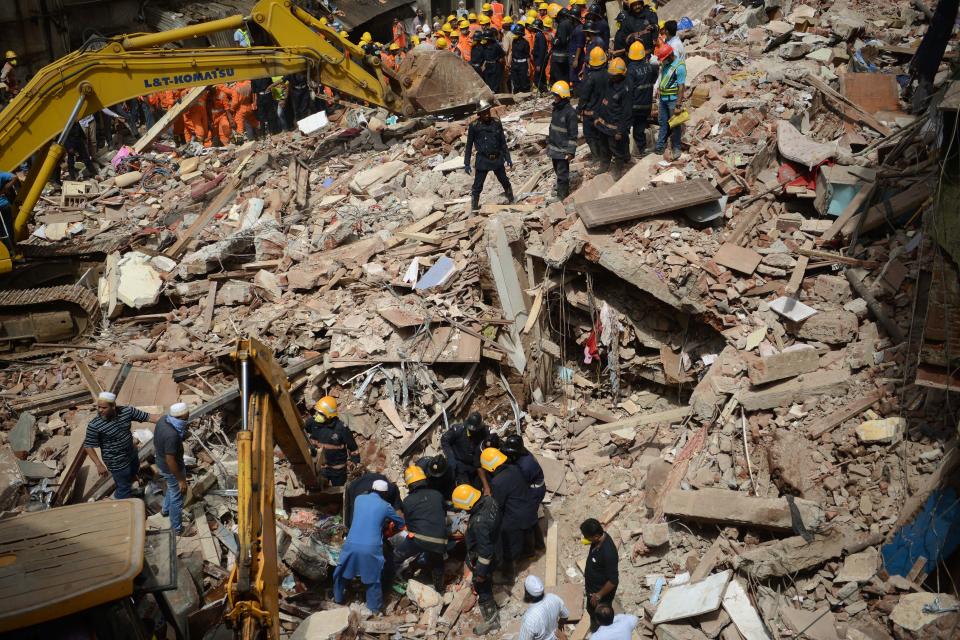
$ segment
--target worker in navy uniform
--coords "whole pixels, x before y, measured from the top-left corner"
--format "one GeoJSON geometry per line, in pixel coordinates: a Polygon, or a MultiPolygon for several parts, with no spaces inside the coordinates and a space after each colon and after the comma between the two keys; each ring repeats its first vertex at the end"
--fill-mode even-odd
{"type": "MultiPolygon", "coordinates": [[[[531,504],[535,501],[538,506],[543,503],[546,493],[545,477],[542,467],[533,454],[524,446],[522,437],[516,434],[510,434],[504,440],[501,450],[508,458],[509,462],[517,466],[529,486],[531,493],[531,504]]],[[[524,532],[524,555],[530,556],[534,555],[534,549],[543,543],[542,534],[538,526],[535,524],[524,532]]]]}
{"type": "Polygon", "coordinates": [[[499,507],[503,517],[501,526],[502,572],[510,583],[515,577],[516,568],[514,563],[522,557],[526,531],[537,524],[539,505],[528,483],[517,466],[508,462],[507,456],[498,449],[488,448],[481,453],[481,465],[489,476],[493,496],[499,507]]]}
{"type": "Polygon", "coordinates": [[[406,535],[398,540],[394,538],[394,564],[399,568],[407,559],[424,553],[426,563],[434,588],[440,593],[444,593],[444,557],[447,545],[446,511],[443,496],[437,491],[429,487],[427,476],[419,466],[411,465],[405,470],[404,479],[410,491],[402,504],[403,515],[406,525],[406,535]]]}
{"type": "Polygon", "coordinates": [[[513,164],[507,145],[503,126],[499,119],[492,117],[491,110],[492,104],[486,99],[480,101],[478,117],[469,125],[464,160],[464,169],[467,174],[471,173],[471,158],[476,148],[476,156],[473,168],[476,172],[471,194],[473,211],[479,210],[480,195],[488,173],[492,171],[503,186],[508,203],[514,203],[514,194],[504,165],[512,168],[513,164]]]}
{"type": "Polygon", "coordinates": [[[429,487],[441,493],[445,501],[450,501],[456,482],[453,471],[444,454],[438,454],[434,456],[426,456],[419,459],[416,464],[424,471],[427,477],[427,483],[429,487]]]}
{"type": "Polygon", "coordinates": [[[474,412],[470,414],[463,424],[454,425],[441,436],[441,447],[455,479],[456,484],[470,484],[481,489],[477,472],[480,465],[479,459],[484,439],[488,436],[488,429],[481,419],[479,413],[474,412]]]}
{"type": "Polygon", "coordinates": [[[629,0],[627,10],[620,13],[617,18],[619,28],[615,34],[612,54],[616,56],[625,56],[631,43],[635,41],[642,42],[646,51],[653,51],[655,39],[658,34],[658,16],[643,0],[629,0]]]}
{"type": "Polygon", "coordinates": [[[332,486],[343,486],[347,481],[348,463],[358,464],[360,460],[357,444],[351,431],[338,418],[336,400],[330,396],[326,396],[317,401],[314,407],[314,414],[306,421],[305,428],[312,444],[320,449],[321,461],[320,469],[321,475],[329,481],[332,486]]]}

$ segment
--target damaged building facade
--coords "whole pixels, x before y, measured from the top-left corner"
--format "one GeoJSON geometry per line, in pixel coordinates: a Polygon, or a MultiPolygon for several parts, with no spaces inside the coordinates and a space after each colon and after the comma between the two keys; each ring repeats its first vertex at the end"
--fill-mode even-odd
{"type": "MultiPolygon", "coordinates": [[[[98,316],[76,340],[0,342],[0,508],[11,513],[104,499],[114,487],[81,452],[99,391],[114,391],[120,404],[161,412],[180,400],[191,406],[188,517],[198,530],[176,542],[183,579],[167,603],[182,633],[211,638],[225,606],[223,585],[237,558],[238,394],[236,377],[221,365],[238,337],[259,336],[281,363],[302,412],[330,394],[359,443],[364,465],[402,485],[405,466],[440,451],[440,435],[474,410],[499,434],[519,433],[544,470],[547,493],[539,519],[546,548],[525,567],[568,603],[568,638],[589,637],[583,594],[585,554],[578,525],[596,517],[620,549],[620,586],[614,608],[641,618],[634,637],[662,640],[823,640],[948,639],[960,636],[958,464],[960,288],[957,38],[950,40],[929,100],[915,113],[907,92],[911,56],[929,27],[934,6],[918,3],[721,3],[672,0],[659,9],[661,19],[691,19],[685,32],[689,119],[681,157],[640,156],[620,179],[597,171],[582,140],[572,164],[574,193],[558,202],[545,148],[551,108],[548,96],[501,94],[495,107],[513,156],[514,204],[490,186],[472,213],[463,156],[469,117],[394,119],[385,111],[348,102],[330,111],[326,127],[194,153],[176,153],[163,137],[142,146],[137,165],[115,169],[107,152],[98,177],[41,198],[26,244],[35,255],[83,245],[98,257],[78,285],[97,297],[98,316]]],[[[385,616],[371,618],[331,602],[331,578],[345,534],[339,492],[311,495],[279,455],[276,464],[281,627],[285,638],[469,638],[480,613],[460,556],[449,554],[444,594],[412,579],[388,600],[385,616]]],[[[162,530],[160,480],[150,480],[153,424],[137,424],[149,529],[162,530]]],[[[516,637],[525,606],[522,581],[495,587],[506,638],[516,637]]],[[[344,21],[352,30],[366,24],[343,2],[344,21]]]]}

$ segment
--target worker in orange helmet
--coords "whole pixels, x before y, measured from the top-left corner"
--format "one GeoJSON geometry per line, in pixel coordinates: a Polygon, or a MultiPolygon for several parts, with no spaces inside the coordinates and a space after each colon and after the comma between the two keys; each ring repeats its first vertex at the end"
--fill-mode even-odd
{"type": "Polygon", "coordinates": [[[233,100],[231,107],[234,117],[234,124],[238,134],[243,133],[247,139],[254,139],[259,128],[259,122],[256,117],[256,99],[252,89],[250,80],[238,81],[233,88],[233,100]]]}
{"type": "Polygon", "coordinates": [[[194,140],[205,146],[210,146],[207,141],[208,119],[206,101],[201,98],[194,102],[183,114],[184,136],[186,142],[188,143],[194,140]]]}

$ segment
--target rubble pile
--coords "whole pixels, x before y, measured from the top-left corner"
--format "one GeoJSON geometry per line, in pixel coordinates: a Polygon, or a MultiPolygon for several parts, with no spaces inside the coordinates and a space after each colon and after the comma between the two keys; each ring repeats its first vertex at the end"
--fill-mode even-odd
{"type": "MultiPolygon", "coordinates": [[[[955,537],[956,397],[950,394],[949,318],[937,326],[936,308],[956,308],[955,282],[957,257],[930,224],[944,210],[936,197],[949,105],[910,115],[898,83],[929,19],[912,5],[849,2],[821,5],[724,3],[704,8],[685,33],[690,113],[680,158],[644,155],[618,180],[595,172],[584,144],[572,164],[575,192],[558,203],[544,152],[551,105],[535,95],[502,96],[498,108],[515,164],[510,176],[519,202],[511,205],[489,181],[479,213],[469,211],[469,177],[462,172],[467,119],[394,120],[381,110],[349,106],[315,134],[289,133],[235,147],[175,152],[159,143],[66,202],[43,197],[29,244],[113,246],[98,276],[102,323],[76,344],[43,344],[0,356],[1,506],[6,510],[100,498],[113,489],[87,462],[74,469],[97,390],[114,390],[119,403],[160,410],[181,399],[191,405],[191,507],[198,534],[178,542],[199,589],[184,606],[191,611],[217,601],[236,552],[236,380],[216,362],[239,336],[258,335],[284,363],[296,397],[307,407],[329,393],[360,442],[364,464],[400,484],[406,464],[438,450],[442,431],[474,409],[501,435],[518,430],[543,467],[548,491],[542,521],[547,550],[527,567],[568,600],[573,638],[585,638],[579,522],[597,517],[621,549],[617,610],[641,616],[640,636],[665,639],[809,638],[813,640],[956,637],[955,537]]],[[[465,638],[477,617],[462,565],[450,558],[444,595],[412,580],[379,619],[332,608],[328,582],[345,532],[337,493],[325,504],[308,503],[286,460],[277,461],[282,624],[293,639],[360,630],[372,637],[465,638]]],[[[519,629],[523,580],[496,589],[506,638],[519,629]]],[[[161,527],[159,484],[146,495],[152,526],[161,527]]],[[[672,0],[659,17],[683,17],[695,3],[672,0]]],[[[141,461],[149,462],[151,432],[138,429],[141,461]]],[[[936,84],[949,84],[946,64],[936,84]]]]}

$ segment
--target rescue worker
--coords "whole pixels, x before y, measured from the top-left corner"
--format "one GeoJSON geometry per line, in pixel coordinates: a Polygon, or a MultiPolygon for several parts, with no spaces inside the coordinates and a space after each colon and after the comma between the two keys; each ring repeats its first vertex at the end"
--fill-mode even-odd
{"type": "Polygon", "coordinates": [[[325,396],[315,403],[313,415],[306,421],[305,427],[311,442],[321,450],[321,474],[330,482],[331,486],[342,486],[346,483],[347,473],[347,463],[358,464],[360,460],[357,444],[352,433],[338,417],[336,400],[330,396],[325,396]]]}
{"type": "Polygon", "coordinates": [[[562,201],[569,195],[569,178],[570,162],[575,156],[578,136],[577,113],[570,101],[571,94],[569,85],[562,80],[554,83],[550,91],[554,96],[554,103],[547,140],[547,155],[551,159],[557,179],[557,198],[562,201]]]}
{"type": "Polygon", "coordinates": [[[153,439],[156,463],[166,483],[161,511],[161,516],[169,518],[171,527],[179,536],[184,534],[182,515],[183,503],[188,491],[183,443],[187,434],[186,424],[189,418],[189,408],[184,402],[178,402],[171,405],[169,412],[158,420],[155,426],[153,439]]]}
{"type": "Polygon", "coordinates": [[[212,100],[213,105],[210,111],[210,118],[208,132],[208,136],[218,138],[218,147],[230,143],[232,136],[232,121],[231,106],[234,100],[233,91],[226,85],[215,85],[212,100]]]}
{"type": "Polygon", "coordinates": [[[566,79],[572,88],[582,79],[584,62],[587,54],[586,41],[587,36],[584,24],[578,21],[574,21],[574,26],[568,47],[570,56],[571,66],[570,74],[569,78],[554,78],[554,81],[566,79]]]}
{"type": "Polygon", "coordinates": [[[600,48],[605,51],[607,47],[607,43],[600,37],[596,24],[592,21],[588,21],[584,26],[585,41],[584,46],[585,55],[594,48],[600,48]]]}
{"type": "Polygon", "coordinates": [[[383,548],[385,533],[385,525],[403,526],[403,520],[384,497],[388,487],[385,481],[379,479],[373,483],[372,492],[357,497],[354,509],[353,522],[341,549],[338,564],[333,575],[333,583],[334,599],[337,604],[344,604],[344,598],[347,582],[359,576],[365,588],[366,604],[367,609],[374,614],[382,612],[383,602],[382,575],[385,563],[383,548]]]}
{"type": "Polygon", "coordinates": [[[638,156],[642,157],[646,152],[646,130],[652,108],[654,85],[657,78],[657,70],[648,60],[643,44],[639,41],[635,41],[628,48],[628,80],[632,93],[632,135],[638,156]]]}
{"type": "Polygon", "coordinates": [[[622,12],[618,17],[619,27],[614,38],[613,55],[624,55],[632,42],[638,40],[642,42],[647,51],[652,51],[658,28],[658,20],[655,12],[641,0],[629,0],[627,12],[622,12]]]}
{"type": "MultiPolygon", "coordinates": [[[[86,138],[79,123],[74,122],[67,134],[64,143],[64,150],[68,173],[70,180],[77,180],[78,175],[76,167],[77,162],[82,162],[89,173],[89,177],[96,178],[98,171],[89,152],[86,138]]],[[[55,181],[58,185],[62,185],[62,178],[58,167],[55,173],[55,181]]]]}
{"type": "Polygon", "coordinates": [[[543,23],[539,20],[535,20],[531,26],[531,30],[533,34],[532,57],[534,69],[534,84],[541,93],[547,91],[546,78],[548,70],[549,54],[549,44],[544,29],[543,23]]]}
{"type": "Polygon", "coordinates": [[[501,28],[501,25],[509,24],[506,19],[511,17],[505,14],[505,8],[503,3],[498,0],[493,0],[490,4],[492,11],[491,20],[497,28],[501,28]]]}
{"type": "Polygon", "coordinates": [[[483,79],[484,65],[486,61],[486,57],[487,53],[486,49],[482,44],[483,35],[481,31],[474,31],[470,37],[472,41],[470,60],[470,65],[481,79],[483,79]]]}
{"type": "Polygon", "coordinates": [[[512,89],[515,93],[529,92],[531,88],[530,65],[530,42],[524,37],[524,29],[523,25],[515,24],[512,29],[514,36],[510,44],[510,82],[512,89]]]}
{"type": "Polygon", "coordinates": [[[465,20],[461,20],[459,24],[459,37],[457,46],[460,53],[460,57],[467,62],[471,62],[471,55],[473,43],[473,39],[469,27],[469,23],[465,20]]]}
{"type": "Polygon", "coordinates": [[[311,94],[306,75],[305,73],[297,73],[286,76],[289,89],[289,100],[292,112],[293,122],[297,122],[307,117],[312,114],[311,103],[311,94]]]}
{"type": "Polygon", "coordinates": [[[382,62],[383,66],[392,70],[395,71],[399,68],[400,59],[402,54],[400,47],[396,42],[392,42],[388,48],[388,52],[382,53],[382,62]]]}
{"type": "Polygon", "coordinates": [[[632,94],[630,84],[626,80],[626,65],[622,58],[617,57],[610,60],[607,71],[608,81],[604,95],[598,107],[595,125],[600,136],[598,146],[601,153],[601,170],[606,171],[613,159],[612,171],[614,179],[619,179],[623,174],[625,165],[629,158],[629,134],[632,121],[632,94]]]}
{"type": "Polygon", "coordinates": [[[451,469],[457,484],[472,484],[479,487],[477,471],[480,465],[479,460],[483,440],[488,436],[488,428],[482,421],[478,412],[472,412],[463,423],[455,425],[443,433],[440,442],[441,448],[451,469]]]}
{"type": "Polygon", "coordinates": [[[482,495],[479,490],[468,484],[461,484],[455,488],[452,498],[453,507],[470,512],[465,537],[466,553],[466,563],[473,573],[473,588],[477,594],[483,621],[474,627],[473,632],[479,636],[500,629],[499,615],[493,592],[493,572],[497,565],[502,515],[497,502],[491,495],[482,495]]]}
{"type": "Polygon", "coordinates": [[[555,3],[550,5],[548,16],[552,19],[555,30],[552,40],[550,59],[550,79],[555,80],[570,79],[572,65],[571,48],[574,25],[574,16],[568,11],[555,3]]]}
{"type": "Polygon", "coordinates": [[[19,175],[16,173],[0,171],[0,239],[6,246],[9,253],[13,254],[14,248],[13,232],[14,218],[11,203],[16,201],[17,193],[21,180],[19,175]]]}
{"type": "Polygon", "coordinates": [[[441,36],[436,39],[435,46],[436,50],[444,50],[448,49],[449,45],[448,41],[445,37],[441,36]]]}
{"type": "Polygon", "coordinates": [[[478,21],[478,16],[474,13],[471,12],[468,16],[467,20],[468,22],[468,29],[471,35],[482,28],[478,21]]]}
{"type": "Polygon", "coordinates": [[[431,457],[426,457],[420,458],[417,462],[417,466],[424,470],[427,477],[427,482],[429,487],[437,491],[443,496],[444,500],[449,500],[456,485],[456,481],[452,469],[448,463],[446,457],[442,454],[438,454],[431,457]]]}
{"type": "Polygon", "coordinates": [[[668,136],[670,137],[671,147],[678,158],[682,150],[681,145],[682,127],[679,125],[672,128],[668,125],[670,118],[682,108],[686,76],[686,68],[685,63],[678,60],[674,54],[671,46],[664,44],[657,52],[657,56],[660,62],[660,73],[658,82],[659,98],[659,123],[660,127],[656,145],[656,153],[664,154],[668,136]]]}
{"type": "Polygon", "coordinates": [[[541,2],[538,6],[538,15],[541,21],[548,16],[549,8],[550,8],[549,4],[545,2],[541,2]]]}
{"type": "Polygon", "coordinates": [[[398,17],[394,17],[392,27],[392,44],[396,44],[400,50],[405,50],[407,46],[407,34],[403,24],[398,17]]]}
{"type": "Polygon", "coordinates": [[[606,18],[606,13],[602,5],[595,2],[589,5],[586,15],[586,22],[592,22],[596,31],[596,35],[603,43],[599,45],[606,51],[610,46],[610,27],[606,18]]]}
{"type": "Polygon", "coordinates": [[[508,203],[514,203],[514,194],[504,165],[512,168],[513,164],[507,145],[503,126],[499,119],[491,117],[492,104],[485,99],[480,101],[478,118],[469,125],[465,152],[464,169],[468,176],[471,172],[470,162],[475,147],[477,151],[473,169],[477,170],[471,192],[471,207],[473,211],[478,211],[481,192],[488,173],[492,171],[504,189],[508,203]]]}
{"type": "Polygon", "coordinates": [[[365,55],[373,55],[373,45],[372,34],[369,32],[364,32],[361,36],[358,45],[364,52],[365,55]]]}
{"type": "Polygon", "coordinates": [[[585,18],[587,10],[586,0],[572,0],[570,6],[571,13],[573,14],[574,18],[579,20],[582,22],[585,18]]]}
{"type": "Polygon", "coordinates": [[[485,24],[489,24],[500,30],[502,23],[502,15],[498,17],[496,21],[494,20],[492,7],[490,3],[484,3],[481,8],[481,15],[478,16],[478,22],[482,27],[485,24]],[[482,20],[486,17],[486,21],[482,20]]]}
{"type": "Polygon", "coordinates": [[[284,76],[274,76],[269,87],[272,93],[277,106],[276,111],[279,123],[282,130],[291,130],[293,125],[289,116],[288,89],[288,84],[284,76]]]}
{"type": "Polygon", "coordinates": [[[378,481],[386,481],[387,488],[384,492],[383,498],[396,510],[400,510],[402,505],[400,492],[397,486],[381,473],[376,471],[367,471],[360,475],[346,486],[344,493],[344,508],[343,521],[348,530],[352,522],[356,498],[372,491],[374,483],[378,481]]]}
{"type": "Polygon", "coordinates": [[[447,544],[446,525],[446,514],[443,494],[431,488],[426,475],[421,467],[411,464],[405,471],[404,476],[409,492],[402,505],[403,515],[406,525],[406,536],[394,542],[393,561],[398,568],[408,559],[421,554],[425,555],[426,567],[430,574],[434,589],[442,595],[444,591],[444,556],[447,544]]]}
{"type": "Polygon", "coordinates": [[[162,416],[157,414],[150,414],[130,406],[117,406],[115,394],[105,391],[99,393],[97,400],[97,416],[87,424],[83,445],[87,456],[94,464],[100,477],[104,477],[109,473],[113,477],[115,484],[114,499],[130,498],[133,494],[132,485],[139,470],[139,461],[132,434],[131,422],[157,422],[162,416]],[[100,457],[95,451],[100,448],[100,457]]]}
{"type": "Polygon", "coordinates": [[[584,572],[584,583],[586,599],[586,608],[590,618],[590,631],[595,633],[601,624],[596,615],[596,609],[602,604],[611,605],[616,593],[619,581],[618,562],[619,564],[618,552],[613,541],[595,518],[589,518],[580,524],[583,544],[590,547],[584,572]]]}
{"type": "Polygon", "coordinates": [[[19,91],[19,83],[16,72],[16,68],[18,64],[18,58],[15,51],[9,50],[5,52],[4,63],[0,72],[0,82],[6,84],[6,90],[11,97],[16,95],[19,91]]]}
{"type": "Polygon", "coordinates": [[[281,132],[280,125],[277,113],[277,105],[270,87],[271,82],[271,78],[256,78],[251,81],[251,88],[255,96],[256,111],[256,115],[259,125],[258,136],[263,137],[267,132],[274,134],[281,132]]]}
{"type": "Polygon", "coordinates": [[[511,583],[515,577],[515,562],[521,559],[523,552],[525,532],[537,524],[539,505],[518,467],[509,463],[506,455],[497,448],[487,448],[481,454],[480,462],[483,469],[490,477],[491,492],[499,507],[502,515],[501,536],[502,561],[501,568],[506,579],[511,583]]]}
{"type": "Polygon", "coordinates": [[[503,69],[504,51],[497,40],[496,31],[491,28],[487,28],[480,32],[482,34],[480,42],[484,52],[482,68],[482,77],[485,83],[493,93],[499,93],[501,84],[503,77],[503,69]]]}
{"type": "MultiPolygon", "coordinates": [[[[172,109],[181,96],[181,92],[176,90],[162,91],[160,97],[160,105],[162,110],[166,112],[172,109]]],[[[182,118],[176,118],[173,122],[173,137],[176,144],[182,144],[185,142],[184,133],[184,122],[182,118]]],[[[209,134],[209,125],[208,127],[208,136],[209,134]]]]}
{"type": "MultiPolygon", "coordinates": [[[[529,485],[531,493],[531,500],[539,506],[544,500],[546,493],[545,477],[542,467],[535,457],[523,444],[522,437],[516,434],[510,434],[504,440],[501,450],[508,458],[509,462],[516,465],[519,469],[524,479],[529,485]]],[[[535,547],[541,547],[543,543],[542,533],[539,527],[535,524],[524,532],[524,554],[529,557],[533,557],[535,547]]]]}
{"type": "Polygon", "coordinates": [[[233,114],[235,127],[238,135],[242,133],[248,140],[255,139],[260,124],[256,118],[256,104],[251,81],[247,80],[235,83],[231,108],[233,114]]]}
{"type": "Polygon", "coordinates": [[[579,99],[576,109],[583,122],[583,134],[594,161],[601,162],[601,154],[599,144],[600,135],[594,124],[597,116],[597,110],[605,93],[608,82],[608,76],[606,71],[607,61],[606,53],[601,48],[597,47],[590,51],[584,82],[578,87],[579,99]]]}

